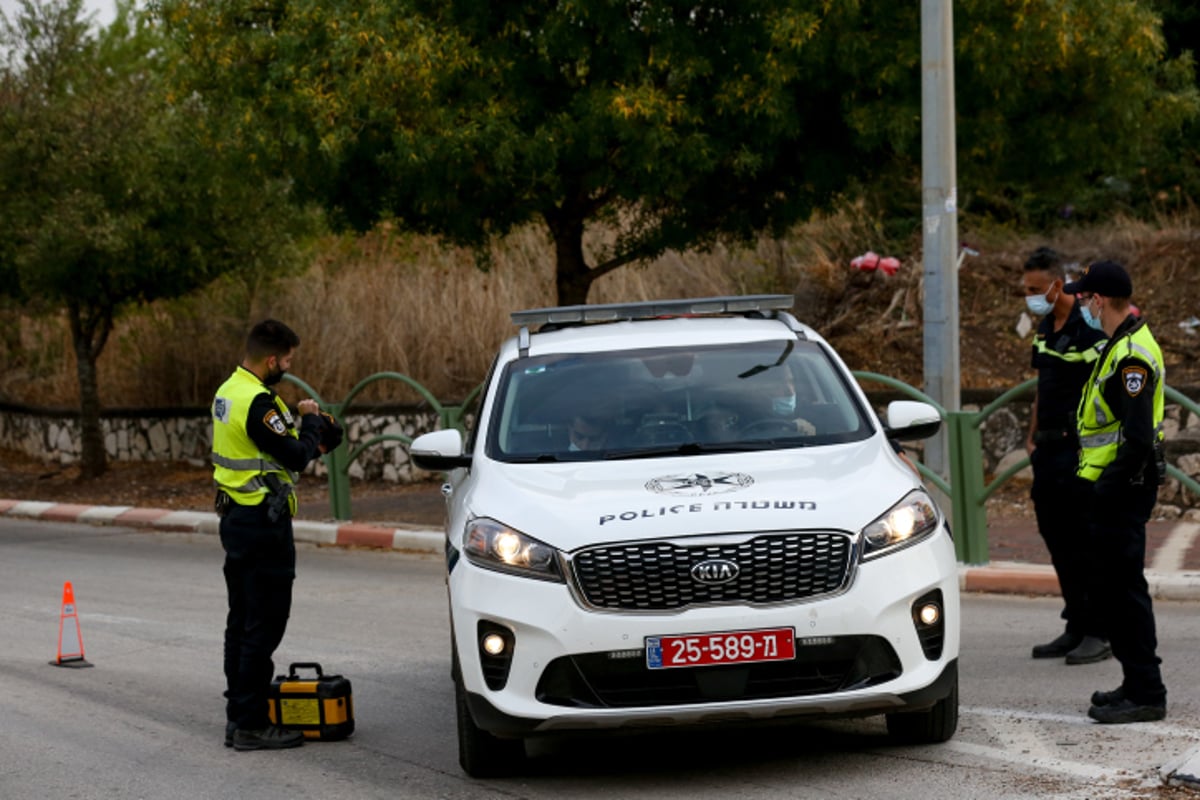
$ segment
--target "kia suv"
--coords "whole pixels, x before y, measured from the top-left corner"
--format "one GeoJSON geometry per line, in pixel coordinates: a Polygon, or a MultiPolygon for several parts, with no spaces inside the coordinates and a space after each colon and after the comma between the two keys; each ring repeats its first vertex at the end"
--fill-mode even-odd
{"type": "Polygon", "coordinates": [[[892,737],[904,743],[939,743],[954,735],[958,713],[959,594],[955,552],[944,516],[892,444],[933,435],[941,424],[936,409],[924,403],[895,401],[882,423],[848,368],[821,335],[790,315],[790,294],[535,309],[511,314],[518,333],[501,346],[485,384],[469,436],[445,429],[417,437],[410,450],[418,467],[447,473],[446,559],[460,763],[470,776],[494,776],[521,770],[525,739],[561,732],[883,714],[892,737]]]}

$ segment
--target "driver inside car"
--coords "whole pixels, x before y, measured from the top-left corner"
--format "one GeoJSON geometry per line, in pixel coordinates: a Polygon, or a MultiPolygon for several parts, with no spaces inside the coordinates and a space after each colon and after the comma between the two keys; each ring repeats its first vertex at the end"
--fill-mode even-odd
{"type": "Polygon", "coordinates": [[[599,416],[578,414],[573,417],[569,429],[569,451],[578,452],[603,449],[607,443],[608,422],[599,416]]]}
{"type": "Polygon", "coordinates": [[[755,413],[743,416],[744,430],[757,430],[762,432],[794,430],[805,435],[814,435],[817,431],[813,424],[799,415],[795,382],[792,373],[785,368],[777,367],[749,379],[750,384],[747,388],[753,391],[755,413]]]}

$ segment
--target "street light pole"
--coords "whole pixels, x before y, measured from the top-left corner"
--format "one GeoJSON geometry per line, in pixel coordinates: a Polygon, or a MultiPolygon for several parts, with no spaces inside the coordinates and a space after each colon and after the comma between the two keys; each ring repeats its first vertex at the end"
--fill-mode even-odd
{"type": "MultiPolygon", "coordinates": [[[[958,248],[952,0],[921,0],[922,126],[922,175],[924,310],[923,334],[925,391],[948,411],[960,411],[959,321],[957,261],[958,248]]],[[[949,466],[948,438],[943,432],[928,442],[925,457],[926,466],[945,477],[949,466]]]]}

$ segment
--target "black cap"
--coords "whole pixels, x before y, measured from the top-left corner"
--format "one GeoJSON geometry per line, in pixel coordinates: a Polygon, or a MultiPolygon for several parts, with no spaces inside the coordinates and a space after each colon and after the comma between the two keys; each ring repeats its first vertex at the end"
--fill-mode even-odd
{"type": "Polygon", "coordinates": [[[1126,269],[1119,263],[1112,261],[1098,261],[1085,268],[1080,279],[1065,285],[1063,291],[1068,294],[1091,293],[1106,297],[1127,298],[1132,297],[1132,281],[1126,269]]]}

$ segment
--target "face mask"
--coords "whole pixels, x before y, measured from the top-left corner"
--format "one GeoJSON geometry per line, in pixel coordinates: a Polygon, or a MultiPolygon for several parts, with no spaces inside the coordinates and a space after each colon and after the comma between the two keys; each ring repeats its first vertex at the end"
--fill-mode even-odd
{"type": "Polygon", "coordinates": [[[1096,330],[1103,330],[1101,320],[1097,317],[1092,315],[1088,304],[1080,304],[1081,313],[1086,324],[1090,327],[1096,330]]]}
{"type": "Polygon", "coordinates": [[[278,384],[282,379],[287,370],[282,369],[273,370],[268,369],[267,375],[261,380],[265,386],[273,386],[278,384]]]}
{"type": "Polygon", "coordinates": [[[788,415],[794,413],[796,406],[796,395],[792,394],[788,396],[773,398],[772,403],[772,407],[774,414],[781,416],[788,415]]]}
{"type": "Polygon", "coordinates": [[[1026,304],[1030,312],[1039,316],[1045,316],[1053,309],[1053,302],[1048,299],[1049,289],[1045,295],[1034,295],[1025,297],[1026,304]]]}

